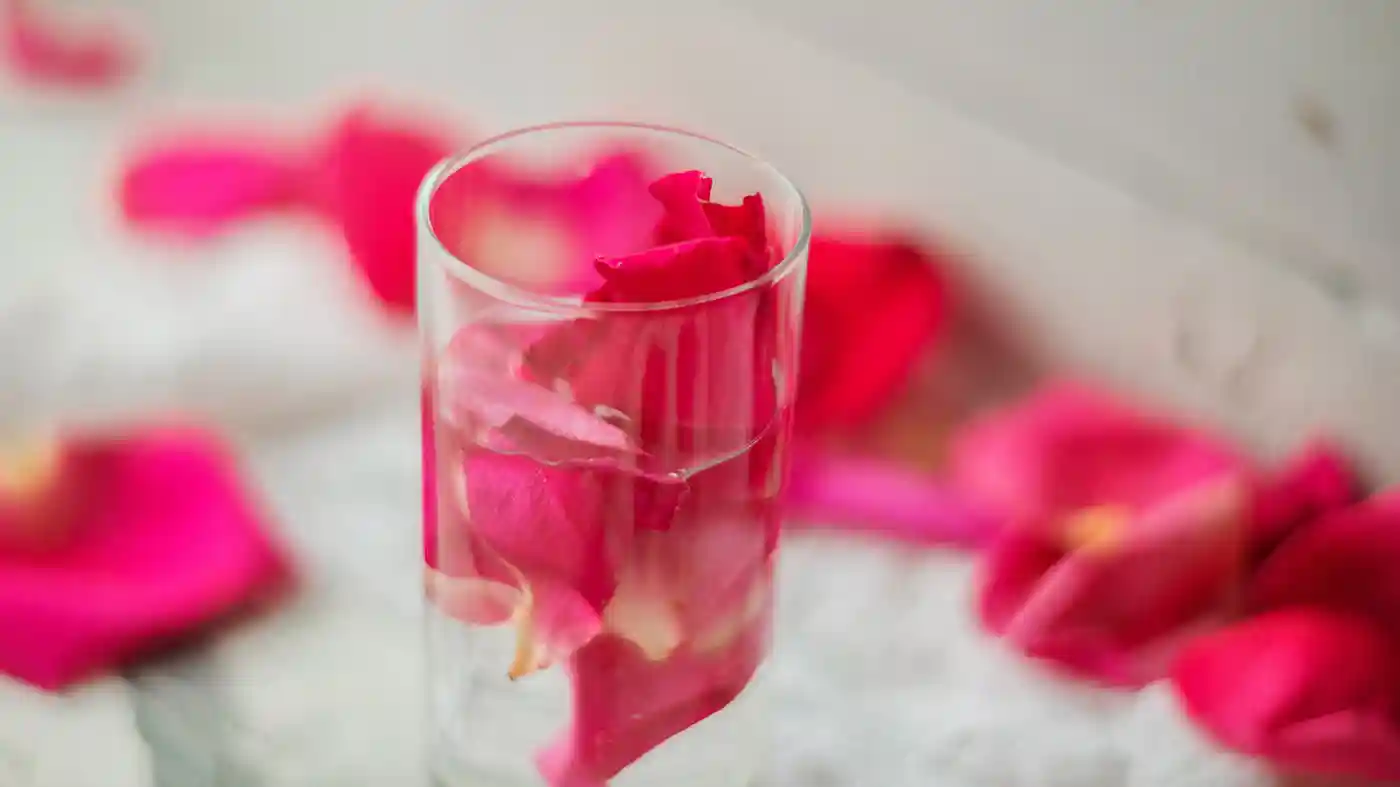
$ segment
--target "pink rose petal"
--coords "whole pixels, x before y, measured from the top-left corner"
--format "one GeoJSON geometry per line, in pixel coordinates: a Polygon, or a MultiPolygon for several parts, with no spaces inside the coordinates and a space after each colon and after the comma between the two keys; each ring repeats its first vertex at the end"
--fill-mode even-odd
{"type": "Polygon", "coordinates": [[[86,481],[74,472],[77,467],[75,453],[57,439],[32,441],[0,455],[0,553],[43,552],[62,547],[70,541],[77,526],[86,481]]]}
{"type": "Polygon", "coordinates": [[[474,430],[500,430],[514,419],[521,419],[558,438],[622,452],[633,451],[629,434],[559,393],[519,378],[515,370],[517,363],[514,352],[504,338],[496,335],[490,326],[466,326],[458,331],[438,362],[438,389],[443,400],[442,413],[459,427],[474,430]]]}
{"type": "Polygon", "coordinates": [[[615,568],[619,560],[615,540],[629,538],[630,532],[610,533],[609,527],[623,528],[618,522],[626,511],[604,512],[603,505],[605,490],[586,470],[546,466],[526,457],[472,453],[465,460],[467,506],[471,532],[505,562],[519,571],[530,585],[547,578],[572,588],[600,610],[611,596],[616,583],[615,568]],[[612,522],[603,518],[605,513],[614,515],[612,522]]]}
{"type": "Polygon", "coordinates": [[[598,257],[628,254],[646,245],[659,210],[646,193],[645,159],[627,149],[598,157],[583,177],[529,174],[502,156],[479,160],[456,172],[438,186],[429,209],[435,237],[458,259],[494,277],[531,291],[553,294],[576,294],[593,289],[600,283],[592,264],[598,257]]]}
{"type": "Polygon", "coordinates": [[[1205,485],[1182,493],[1136,515],[1089,512],[1087,516],[1124,517],[1107,523],[1104,534],[1074,532],[1092,519],[1066,519],[1058,538],[1050,538],[1048,529],[1010,529],[997,538],[985,559],[979,607],[983,625],[1032,657],[1051,661],[1069,670],[1113,685],[1138,686],[1161,676],[1172,652],[1190,634],[1226,613],[1244,564],[1244,496],[1238,484],[1205,485]]]}
{"type": "Polygon", "coordinates": [[[128,76],[137,64],[136,44],[124,33],[110,24],[70,28],[67,22],[48,17],[48,11],[37,8],[34,0],[0,0],[0,51],[11,71],[23,78],[36,82],[87,88],[103,88],[118,83],[128,76]]]}
{"type": "Polygon", "coordinates": [[[390,118],[371,108],[361,107],[347,114],[333,129],[327,141],[322,166],[328,211],[341,227],[356,266],[381,301],[394,311],[412,312],[415,298],[415,255],[417,231],[414,206],[418,188],[429,170],[457,147],[451,136],[433,128],[427,128],[390,118]]]}
{"type": "Polygon", "coordinates": [[[61,548],[38,553],[0,554],[0,670],[45,689],[63,687],[222,618],[261,593],[284,584],[290,571],[286,558],[265,532],[266,520],[246,493],[221,445],[208,435],[194,430],[155,430],[114,441],[73,442],[75,484],[84,491],[73,539],[61,548]]]}
{"type": "Polygon", "coordinates": [[[733,206],[710,202],[703,203],[702,208],[713,232],[716,236],[740,238],[746,243],[750,251],[749,261],[758,264],[749,270],[749,275],[755,277],[762,274],[772,260],[767,240],[767,218],[762,195],[752,194],[744,197],[740,205],[733,206]]]}
{"type": "Polygon", "coordinates": [[[1047,386],[1016,405],[970,425],[955,437],[950,468],[955,483],[1006,514],[1026,521],[1041,520],[1086,507],[1103,505],[1146,506],[1190,486],[1232,474],[1250,474],[1253,468],[1229,445],[1204,433],[1132,410],[1108,395],[1074,383],[1047,386]]]}
{"type": "Polygon", "coordinates": [[[1400,489],[1322,516],[1287,539],[1260,566],[1246,591],[1251,610],[1268,610],[1299,606],[1322,607],[1371,620],[1385,632],[1400,641],[1400,532],[1400,489]]]}
{"type": "Polygon", "coordinates": [[[715,236],[704,206],[711,196],[712,180],[697,170],[671,174],[660,178],[650,186],[650,192],[662,206],[664,214],[656,229],[655,240],[656,244],[666,244],[715,236]]]}
{"type": "Polygon", "coordinates": [[[1181,653],[1172,670],[1172,681],[1190,717],[1222,745],[1291,770],[1392,781],[1400,778],[1400,650],[1369,623],[1350,616],[1307,607],[1264,614],[1198,639],[1181,653]]]}
{"type": "Polygon", "coordinates": [[[893,236],[869,238],[865,233],[824,231],[811,238],[804,310],[801,373],[797,407],[798,426],[808,433],[832,427],[852,427],[866,422],[903,389],[920,360],[926,356],[948,322],[948,288],[939,269],[940,257],[904,238],[893,236]]]}
{"type": "Polygon", "coordinates": [[[132,156],[123,166],[118,189],[118,202],[126,222],[132,226],[163,230],[196,237],[211,234],[261,212],[290,206],[303,189],[304,173],[298,159],[282,144],[254,137],[191,136],[164,140],[132,156]]]}
{"type": "Polygon", "coordinates": [[[744,690],[767,650],[766,620],[755,623],[722,648],[712,651],[676,653],[661,661],[652,661],[637,645],[615,636],[602,635],[576,653],[570,663],[574,689],[574,723],[568,731],[539,755],[539,770],[551,787],[598,787],[666,740],[727,707],[744,690]]]}
{"type": "Polygon", "coordinates": [[[806,513],[801,526],[853,528],[856,532],[875,534],[914,544],[977,547],[989,542],[1001,526],[996,516],[969,501],[960,491],[923,473],[885,461],[817,454],[810,450],[794,456],[786,498],[795,510],[806,513]]]}
{"type": "Polygon", "coordinates": [[[1135,686],[1160,676],[1167,660],[1185,639],[1227,614],[1247,561],[1254,469],[1226,445],[1203,433],[1136,412],[1105,395],[1075,384],[1046,387],[1023,403],[974,422],[955,438],[951,473],[960,486],[1009,523],[985,558],[980,612],[985,626],[1025,652],[1109,684],[1135,686]]]}
{"type": "Polygon", "coordinates": [[[1362,486],[1356,469],[1347,455],[1337,446],[1325,441],[1318,441],[1308,445],[1289,459],[1283,469],[1261,483],[1256,495],[1254,519],[1254,538],[1256,555],[1265,555],[1301,526],[1328,512],[1342,508],[1357,501],[1362,486]]]}
{"type": "Polygon", "coordinates": [[[746,266],[748,246],[741,238],[708,237],[656,247],[627,257],[599,259],[596,267],[606,284],[589,296],[589,300],[599,302],[654,303],[690,298],[723,291],[741,285],[749,278],[746,266]]]}
{"type": "MultiPolygon", "coordinates": [[[[756,291],[693,307],[652,314],[617,314],[560,326],[529,349],[525,359],[527,376],[545,386],[565,382],[578,402],[592,408],[603,407],[621,414],[642,451],[657,457],[659,466],[668,470],[695,464],[701,459],[733,453],[759,437],[776,419],[776,389],[772,369],[776,349],[771,331],[763,329],[772,318],[770,299],[756,291]]],[[[744,282],[745,246],[740,240],[712,239],[684,242],[625,259],[601,261],[599,268],[608,282],[588,298],[596,300],[634,302],[639,298],[667,300],[690,298],[744,282]]]]}
{"type": "Polygon", "coordinates": [[[508,672],[512,678],[521,677],[537,670],[546,669],[571,656],[601,633],[603,626],[603,619],[596,605],[568,586],[545,579],[536,579],[528,584],[528,598],[520,625],[520,641],[516,659],[508,672]]]}

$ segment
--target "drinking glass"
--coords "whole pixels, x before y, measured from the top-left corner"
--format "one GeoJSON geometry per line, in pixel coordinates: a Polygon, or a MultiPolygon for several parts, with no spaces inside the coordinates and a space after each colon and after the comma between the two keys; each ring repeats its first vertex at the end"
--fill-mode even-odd
{"type": "Polygon", "coordinates": [[[430,768],[436,787],[740,787],[751,783],[763,758],[766,726],[760,678],[771,635],[773,584],[797,367],[810,219],[802,196],[775,168],[728,145],[688,132],[634,124],[578,123],[525,129],[499,136],[441,164],[424,182],[418,202],[418,304],[423,352],[424,529],[430,768]]]}

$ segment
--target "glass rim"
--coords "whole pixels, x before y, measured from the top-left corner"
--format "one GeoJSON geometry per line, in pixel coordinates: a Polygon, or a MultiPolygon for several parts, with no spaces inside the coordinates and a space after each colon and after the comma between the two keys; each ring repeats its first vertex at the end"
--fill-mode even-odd
{"type": "Polygon", "coordinates": [[[426,175],[417,192],[414,214],[416,224],[425,231],[445,262],[437,265],[459,281],[495,299],[512,305],[545,311],[642,313],[675,310],[723,300],[781,281],[798,268],[806,256],[812,233],[811,210],[801,190],[776,167],[766,160],[728,143],[692,131],[655,124],[619,121],[564,121],[521,127],[493,136],[441,161],[426,175]],[[582,302],[579,295],[558,295],[534,291],[486,273],[450,251],[440,238],[431,220],[432,199],[443,184],[460,170],[504,147],[518,138],[545,132],[572,129],[627,129],[680,137],[724,148],[756,164],[776,179],[796,200],[800,208],[802,225],[797,239],[781,261],[761,274],[727,289],[687,298],[655,302],[582,302]]]}

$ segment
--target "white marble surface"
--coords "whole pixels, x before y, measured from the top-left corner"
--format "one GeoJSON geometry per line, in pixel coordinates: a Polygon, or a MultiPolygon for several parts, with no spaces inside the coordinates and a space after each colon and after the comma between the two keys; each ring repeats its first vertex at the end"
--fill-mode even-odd
{"type": "MultiPolygon", "coordinates": [[[[975,277],[994,287],[1047,355],[1216,420],[1262,448],[1279,450],[1321,422],[1350,437],[1392,478],[1400,469],[1400,325],[1382,303],[1329,289],[1280,258],[1157,206],[1121,185],[1099,180],[924,93],[723,5],[632,0],[429,3],[411,7],[396,0],[190,2],[132,0],[157,45],[158,66],[132,91],[92,103],[0,92],[0,430],[40,417],[102,421],[173,405],[216,419],[234,434],[312,583],[299,602],[172,660],[59,697],[0,683],[0,785],[7,787],[303,787],[411,784],[418,766],[416,379],[411,337],[387,331],[364,309],[337,245],[312,227],[256,226],[209,250],[139,244],[115,232],[102,194],[111,154],[158,114],[182,108],[314,108],[365,84],[436,102],[491,129],[545,120],[613,114],[692,125],[765,152],[804,183],[820,206],[852,204],[905,216],[976,254],[975,277]]],[[[1042,679],[981,639],[966,616],[966,559],[803,538],[786,548],[777,668],[783,782],[799,787],[1245,787],[1268,782],[1255,767],[1211,750],[1183,724],[1165,691],[1109,696],[1042,679]]]]}

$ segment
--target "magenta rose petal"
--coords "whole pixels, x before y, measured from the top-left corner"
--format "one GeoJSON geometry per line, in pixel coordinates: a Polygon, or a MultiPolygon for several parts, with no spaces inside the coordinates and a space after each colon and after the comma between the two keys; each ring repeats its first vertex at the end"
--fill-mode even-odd
{"type": "Polygon", "coordinates": [[[125,221],[134,227],[160,230],[195,237],[209,236],[253,215],[292,205],[304,189],[303,165],[284,142],[247,135],[242,137],[197,135],[166,139],[124,161],[116,196],[125,221]]]}
{"type": "Polygon", "coordinates": [[[740,205],[732,206],[716,203],[705,203],[702,207],[715,235],[723,237],[733,237],[743,239],[749,247],[749,273],[753,276],[761,275],[771,263],[767,240],[767,218],[761,194],[753,194],[745,197],[740,205]]]}
{"type": "Polygon", "coordinates": [[[327,135],[320,167],[327,212],[340,226],[356,268],[384,306],[394,312],[411,314],[415,307],[415,267],[416,231],[413,202],[424,176],[456,146],[451,134],[390,118],[376,107],[362,106],[346,114],[327,135]]]}
{"type": "Polygon", "coordinates": [[[1190,489],[1136,515],[1110,508],[1090,509],[1049,526],[1008,528],[994,541],[983,562],[979,606],[983,625],[1029,656],[1051,662],[1071,672],[1114,686],[1136,687],[1162,676],[1175,647],[1222,616],[1238,587],[1245,560],[1245,501],[1238,484],[1224,483],[1190,489]]]}
{"type": "Polygon", "coordinates": [[[551,787],[577,787],[602,784],[664,742],[725,708],[742,692],[762,659],[767,643],[766,621],[756,622],[722,647],[711,651],[678,653],[660,661],[652,661],[638,646],[626,640],[604,634],[577,652],[570,664],[574,687],[574,720],[571,729],[538,755],[539,770],[551,787]]]}
{"type": "Polygon", "coordinates": [[[613,591],[612,565],[616,562],[609,549],[607,524],[603,517],[600,485],[583,469],[551,467],[522,456],[476,453],[467,456],[464,463],[468,518],[472,535],[482,541],[494,554],[521,573],[529,585],[546,578],[571,586],[600,610],[613,591]]]}
{"type": "Polygon", "coordinates": [[[9,69],[18,76],[34,83],[93,89],[105,88],[118,84],[130,76],[138,63],[140,53],[136,41],[125,31],[108,22],[95,24],[73,23],[55,17],[34,0],[0,0],[0,53],[9,69]]]}
{"type": "Polygon", "coordinates": [[[1221,745],[1292,771],[1380,780],[1389,784],[1400,778],[1400,656],[1393,637],[1367,620],[1343,613],[1308,606],[1268,612],[1204,636],[1185,647],[1172,668],[1172,684],[1188,716],[1221,745]]]}
{"type": "Polygon", "coordinates": [[[662,244],[711,237],[714,233],[703,205],[711,196],[712,180],[698,171],[687,171],[664,176],[651,185],[650,193],[660,203],[664,213],[656,228],[655,243],[662,244]]]}
{"type": "Polygon", "coordinates": [[[61,688],[219,620],[259,596],[283,586],[290,579],[290,564],[268,533],[268,520],[244,488],[221,442],[195,429],[161,429],[133,433],[123,438],[72,442],[72,468],[56,482],[82,496],[72,511],[73,529],[67,542],[42,551],[0,553],[0,670],[45,689],[61,688]]]}
{"type": "Polygon", "coordinates": [[[656,303],[685,299],[722,291],[738,286],[749,278],[745,263],[747,247],[742,238],[722,237],[708,237],[676,242],[624,257],[599,259],[596,268],[606,281],[599,290],[589,296],[589,301],[608,302],[656,303]]]}

